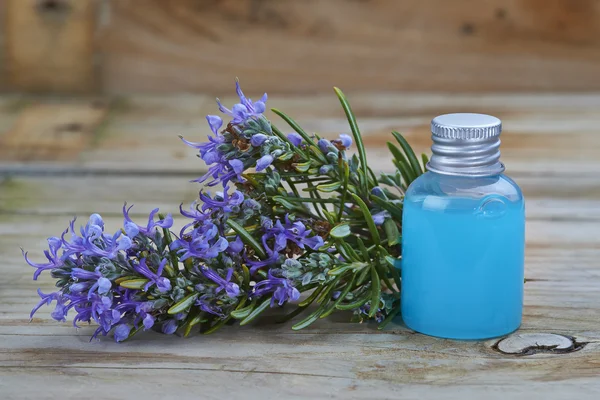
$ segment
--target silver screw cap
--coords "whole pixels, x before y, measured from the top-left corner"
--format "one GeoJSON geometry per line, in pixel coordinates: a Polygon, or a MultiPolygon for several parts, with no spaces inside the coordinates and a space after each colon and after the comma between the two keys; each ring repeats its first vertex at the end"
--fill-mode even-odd
{"type": "Polygon", "coordinates": [[[432,120],[431,125],[432,138],[433,144],[431,148],[433,154],[427,166],[428,170],[442,174],[462,176],[491,176],[500,174],[505,170],[504,166],[500,161],[500,135],[502,127],[501,121],[497,118],[489,115],[470,113],[457,113],[441,115],[432,120]]]}

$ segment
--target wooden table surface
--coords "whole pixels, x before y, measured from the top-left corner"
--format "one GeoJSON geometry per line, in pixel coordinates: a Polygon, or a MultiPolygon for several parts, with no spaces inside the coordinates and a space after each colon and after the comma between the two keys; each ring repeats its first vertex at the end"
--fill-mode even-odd
{"type": "MultiPolygon", "coordinates": [[[[370,324],[350,324],[346,314],[323,320],[300,332],[291,332],[291,323],[276,326],[268,316],[249,327],[228,327],[214,335],[184,339],[148,331],[121,345],[107,338],[89,343],[93,326],[76,331],[70,323],[56,323],[43,308],[30,323],[28,313],[37,300],[36,288],[49,292],[54,284],[47,274],[32,282],[33,269],[23,262],[19,246],[31,252],[33,260],[41,260],[46,238],[60,233],[74,214],[84,219],[92,212],[100,212],[113,230],[123,221],[119,210],[126,199],[140,215],[156,206],[176,214],[179,203],[193,201],[200,187],[187,181],[199,175],[204,165],[176,138],[179,133],[191,140],[202,140],[208,132],[203,116],[216,111],[211,99],[202,96],[93,98],[62,98],[0,97],[0,348],[0,398],[102,398],[258,399],[279,398],[383,398],[598,399],[600,392],[600,95],[532,95],[524,94],[448,95],[416,94],[354,95],[348,92],[364,134],[370,161],[376,170],[390,170],[391,162],[384,145],[392,128],[403,132],[416,149],[425,151],[429,143],[428,122],[434,115],[454,111],[488,112],[504,119],[503,156],[508,172],[522,187],[527,199],[527,233],[525,305],[522,329],[505,340],[459,341],[437,339],[411,332],[397,320],[380,333],[370,324]]],[[[270,105],[287,111],[308,129],[325,135],[349,131],[333,94],[326,96],[270,99],[270,105]]]]}

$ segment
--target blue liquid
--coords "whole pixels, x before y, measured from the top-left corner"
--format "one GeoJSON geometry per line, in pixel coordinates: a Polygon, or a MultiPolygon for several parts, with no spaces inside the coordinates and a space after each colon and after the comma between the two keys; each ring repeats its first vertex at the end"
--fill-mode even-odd
{"type": "Polygon", "coordinates": [[[406,195],[403,214],[402,265],[402,313],[404,322],[413,330],[433,336],[460,339],[484,339],[508,334],[519,327],[522,315],[524,264],[524,202],[518,186],[504,176],[485,178],[459,178],[427,173],[412,184],[406,195]]]}

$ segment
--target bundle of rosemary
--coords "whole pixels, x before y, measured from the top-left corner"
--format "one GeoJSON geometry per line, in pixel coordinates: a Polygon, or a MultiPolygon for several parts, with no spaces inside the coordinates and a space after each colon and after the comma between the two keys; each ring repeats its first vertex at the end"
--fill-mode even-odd
{"type": "Polygon", "coordinates": [[[61,236],[49,238],[45,264],[33,262],[24,252],[26,263],[36,268],[34,280],[46,269],[56,281],[57,291],[48,295],[38,290],[41,301],[32,311],[31,316],[44,304],[55,302],[52,318],[63,322],[72,308],[76,314],[72,324],[94,321],[99,326],[92,337],[113,333],[116,341],[123,341],[143,329],[158,329],[167,335],[180,331],[185,337],[193,331],[211,333],[229,323],[248,324],[270,307],[281,307],[289,303],[295,307],[280,320],[298,318],[292,329],[301,329],[337,310],[351,311],[355,321],[374,319],[383,327],[400,311],[400,276],[395,264],[400,254],[400,235],[403,195],[408,185],[423,172],[427,159],[424,154],[421,165],[405,138],[394,131],[397,144],[388,143],[397,171],[393,174],[376,175],[368,166],[365,149],[355,117],[345,96],[339,89],[335,90],[348,120],[352,136],[341,134],[338,139],[329,140],[306,132],[291,117],[276,109],[271,110],[295,131],[286,135],[264,116],[267,94],[257,101],[246,98],[236,81],[239,103],[228,109],[217,100],[219,109],[228,119],[209,114],[207,120],[212,133],[207,142],[197,143],[181,140],[198,151],[198,155],[209,167],[206,174],[195,181],[207,187],[222,186],[222,191],[211,194],[203,188],[196,202],[180,213],[188,221],[179,232],[172,232],[173,218],[153,210],[144,226],[138,225],[129,215],[130,207],[123,206],[124,225],[113,234],[106,233],[102,217],[95,213],[77,232],[73,221],[61,236]],[[354,145],[358,153],[350,156],[346,150],[354,145]]]}

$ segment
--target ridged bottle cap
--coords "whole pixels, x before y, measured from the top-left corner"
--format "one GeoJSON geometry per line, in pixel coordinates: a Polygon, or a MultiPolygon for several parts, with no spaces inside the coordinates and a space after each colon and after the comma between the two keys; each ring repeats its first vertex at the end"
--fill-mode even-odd
{"type": "Polygon", "coordinates": [[[433,154],[427,166],[428,170],[443,174],[465,176],[488,176],[500,174],[504,171],[504,166],[500,161],[500,135],[503,123],[497,118],[489,115],[470,113],[443,114],[433,119],[431,123],[431,128],[433,144],[431,148],[433,154]]]}

